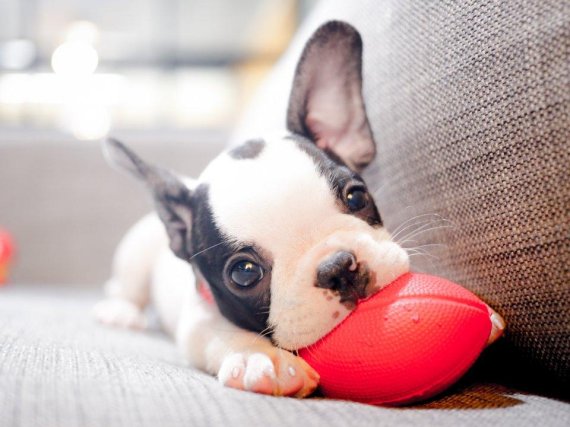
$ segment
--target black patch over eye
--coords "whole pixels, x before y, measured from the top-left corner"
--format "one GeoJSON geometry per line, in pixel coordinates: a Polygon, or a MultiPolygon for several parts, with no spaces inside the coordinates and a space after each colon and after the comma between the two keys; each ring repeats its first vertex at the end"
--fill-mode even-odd
{"type": "Polygon", "coordinates": [[[346,195],[346,203],[350,210],[354,212],[364,209],[367,205],[368,201],[368,196],[365,189],[357,187],[349,190],[346,195]]]}
{"type": "Polygon", "coordinates": [[[253,286],[259,282],[263,277],[263,271],[262,267],[255,263],[251,261],[247,260],[237,261],[231,268],[230,271],[230,278],[237,286],[242,287],[249,287],[253,286]]]}

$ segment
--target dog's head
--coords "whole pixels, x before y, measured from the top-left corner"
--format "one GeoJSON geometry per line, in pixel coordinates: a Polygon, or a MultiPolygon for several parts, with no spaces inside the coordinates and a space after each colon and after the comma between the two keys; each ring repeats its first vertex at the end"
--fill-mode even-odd
{"type": "Polygon", "coordinates": [[[313,343],[332,329],[350,313],[358,300],[369,295],[408,270],[408,257],[404,250],[390,240],[373,199],[359,173],[375,156],[375,147],[362,96],[361,60],[362,42],[358,32],[346,23],[329,22],[318,29],[306,45],[296,70],[287,116],[288,134],[251,140],[218,156],[207,168],[191,188],[170,172],[147,164],[118,141],[109,140],[105,146],[111,158],[146,182],[154,197],[157,210],[169,233],[171,249],[178,257],[191,262],[209,286],[221,313],[237,325],[256,332],[271,331],[273,340],[284,349],[296,349],[313,343]]]}

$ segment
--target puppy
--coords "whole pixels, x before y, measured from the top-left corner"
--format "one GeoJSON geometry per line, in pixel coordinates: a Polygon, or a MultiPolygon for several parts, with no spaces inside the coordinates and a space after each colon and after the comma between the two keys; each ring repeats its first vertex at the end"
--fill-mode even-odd
{"type": "MultiPolygon", "coordinates": [[[[144,182],[155,200],[156,212],[144,218],[129,231],[116,252],[112,278],[107,285],[107,298],[95,307],[95,315],[102,323],[131,328],[145,328],[144,308],[152,299],[166,330],[172,335],[188,361],[194,366],[217,376],[222,385],[267,394],[304,397],[318,387],[318,374],[293,352],[318,340],[346,318],[361,299],[372,295],[409,269],[408,256],[383,227],[377,207],[359,173],[373,160],[376,150],[362,95],[362,41],[357,31],[346,23],[330,22],[320,27],[307,43],[296,69],[286,120],[287,133],[251,140],[216,157],[195,182],[147,163],[120,142],[108,139],[104,148],[109,159],[144,182]]],[[[499,335],[504,326],[497,321],[490,342],[499,335]]]]}

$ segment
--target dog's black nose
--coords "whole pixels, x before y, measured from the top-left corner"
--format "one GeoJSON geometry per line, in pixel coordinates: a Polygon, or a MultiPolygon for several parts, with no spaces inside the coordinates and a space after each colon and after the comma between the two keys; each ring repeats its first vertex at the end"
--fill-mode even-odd
{"type": "Polygon", "coordinates": [[[323,288],[341,292],[352,292],[354,287],[358,284],[358,267],[356,259],[353,253],[346,251],[340,251],[333,254],[322,262],[318,267],[317,272],[317,286],[323,288]]]}

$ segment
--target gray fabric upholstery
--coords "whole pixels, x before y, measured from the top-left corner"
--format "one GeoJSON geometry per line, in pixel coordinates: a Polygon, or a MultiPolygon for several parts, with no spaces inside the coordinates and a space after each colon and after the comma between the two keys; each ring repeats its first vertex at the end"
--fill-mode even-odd
{"type": "Polygon", "coordinates": [[[108,329],[93,323],[89,317],[89,311],[99,294],[90,291],[43,286],[10,285],[0,289],[0,426],[12,427],[99,426],[111,427],[154,426],[195,426],[210,425],[241,426],[367,426],[391,425],[398,426],[530,426],[566,426],[570,424],[570,404],[534,395],[523,394],[497,385],[465,383],[453,393],[422,406],[402,409],[385,408],[314,398],[303,400],[269,397],[228,389],[219,385],[214,378],[184,366],[174,345],[158,332],[140,333],[108,329]]]}
{"type": "Polygon", "coordinates": [[[362,33],[364,44],[364,97],[378,147],[377,161],[365,174],[374,191],[386,226],[410,251],[414,269],[450,278],[477,293],[507,319],[508,331],[497,355],[518,378],[521,371],[534,372],[538,378],[570,386],[570,292],[568,268],[570,261],[570,83],[569,78],[570,2],[563,0],[429,2],[392,0],[322,1],[299,34],[286,56],[262,89],[234,137],[234,142],[284,124],[288,87],[303,44],[318,25],[330,19],[347,20],[362,33]]]}

